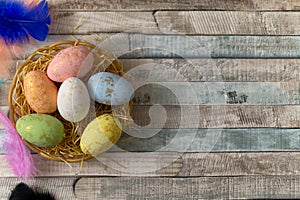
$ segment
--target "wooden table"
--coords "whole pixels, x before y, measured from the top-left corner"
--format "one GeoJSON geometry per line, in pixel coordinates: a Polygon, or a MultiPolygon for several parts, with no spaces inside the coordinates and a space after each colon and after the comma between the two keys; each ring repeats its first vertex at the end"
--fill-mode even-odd
{"type": "MultiPolygon", "coordinates": [[[[126,71],[140,87],[136,90],[132,115],[137,125],[146,126],[136,133],[125,134],[114,149],[102,155],[101,162],[94,159],[84,164],[82,169],[77,165],[72,165],[74,172],[66,164],[43,159],[38,155],[33,155],[40,172],[37,178],[29,181],[29,184],[47,189],[55,194],[58,199],[231,199],[257,198],[300,198],[300,61],[300,25],[300,0],[230,0],[190,1],[152,0],[142,1],[98,0],[90,1],[68,0],[49,0],[52,16],[51,33],[46,42],[33,44],[31,50],[59,40],[76,38],[89,40],[93,37],[109,38],[111,50],[120,57],[126,71]]],[[[10,191],[20,180],[13,176],[4,160],[0,165],[0,199],[7,199],[10,191]]],[[[3,80],[0,86],[0,105],[2,110],[8,110],[7,94],[11,83],[11,79],[3,80]]],[[[2,152],[0,160],[5,159],[2,152]]],[[[1,135],[6,133],[2,130],[1,135]]]]}

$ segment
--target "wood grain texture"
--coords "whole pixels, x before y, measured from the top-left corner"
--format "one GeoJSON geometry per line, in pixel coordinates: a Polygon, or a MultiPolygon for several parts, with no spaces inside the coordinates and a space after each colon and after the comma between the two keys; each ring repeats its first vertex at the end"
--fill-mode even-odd
{"type": "Polygon", "coordinates": [[[182,82],[213,82],[222,81],[226,82],[230,81],[235,82],[286,82],[290,81],[295,82],[300,81],[300,59],[121,59],[124,69],[129,77],[136,81],[143,81],[148,82],[152,81],[161,82],[165,81],[182,82]]]}
{"type": "MultiPolygon", "coordinates": [[[[136,176],[134,175],[143,176],[173,176],[177,174],[182,165],[182,161],[176,161],[180,157],[178,152],[168,152],[162,153],[158,152],[154,152],[150,154],[144,155],[137,153],[124,153],[103,153],[99,159],[100,161],[94,159],[84,162],[82,166],[81,163],[71,163],[67,164],[63,162],[58,162],[46,159],[37,154],[32,154],[33,159],[38,171],[37,177],[51,177],[88,176],[136,176]]],[[[15,177],[6,161],[2,162],[0,164],[1,169],[0,172],[0,177],[15,177]]],[[[5,155],[1,154],[0,158],[5,161],[5,155]]]]}
{"type": "Polygon", "coordinates": [[[299,115],[300,111],[300,107],[297,105],[293,106],[285,105],[279,106],[281,105],[237,105],[215,106],[203,105],[197,106],[193,105],[169,106],[153,105],[155,106],[138,106],[133,106],[132,116],[136,124],[140,126],[144,126],[148,128],[261,128],[265,127],[276,128],[295,128],[299,127],[300,117],[299,115]]]}
{"type": "MultiPolygon", "coordinates": [[[[300,146],[299,129],[283,129],[261,128],[255,129],[179,129],[152,129],[130,130],[125,130],[125,132],[115,146],[110,149],[109,152],[120,152],[124,151],[135,152],[152,152],[156,151],[165,152],[229,152],[252,151],[286,151],[300,151],[300,146]],[[206,144],[212,144],[207,146],[206,144]]],[[[3,130],[0,130],[0,155],[5,153],[2,143],[2,137],[7,133],[3,130]]]]}
{"type": "Polygon", "coordinates": [[[100,177],[80,178],[75,187],[75,194],[80,199],[85,199],[88,195],[92,199],[100,198],[103,199],[161,199],[165,198],[176,199],[249,199],[258,198],[269,199],[273,198],[277,199],[296,198],[300,198],[300,189],[299,184],[300,180],[300,176],[290,176],[253,176],[231,177],[216,177],[176,178],[156,178],[148,177],[144,178],[136,177],[105,177],[107,178],[100,177]]]}
{"type": "Polygon", "coordinates": [[[208,35],[206,34],[229,35],[299,35],[300,27],[298,21],[300,17],[297,12],[247,12],[225,11],[168,11],[164,12],[156,12],[155,15],[158,26],[159,29],[163,31],[170,32],[169,31],[180,34],[201,34],[208,35]]]}
{"type": "Polygon", "coordinates": [[[11,84],[11,80],[5,80],[7,81],[2,81],[4,82],[0,83],[0,106],[7,106],[8,104],[8,97],[11,84]]]}
{"type": "Polygon", "coordinates": [[[299,10],[300,4],[299,0],[281,0],[283,1],[271,0],[267,1],[261,0],[233,0],[229,1],[217,0],[192,0],[194,1],[186,0],[147,0],[147,3],[137,0],[108,0],[96,1],[98,0],[91,1],[69,0],[49,0],[50,8],[53,10],[85,10],[102,11],[113,10],[118,11],[122,10],[137,11],[144,11],[167,10],[238,10],[236,11],[245,10],[251,10],[255,11],[264,10],[299,10]]]}
{"type": "MultiPolygon", "coordinates": [[[[300,82],[300,59],[204,59],[178,59],[174,58],[164,59],[157,58],[149,59],[132,59],[120,59],[124,70],[129,78],[139,82],[141,81],[150,82],[170,82],[216,82],[220,81],[229,82],[300,82]]],[[[25,60],[17,60],[19,67],[25,60]]],[[[15,70],[11,72],[10,79],[14,76],[15,70]]]]}
{"type": "MultiPolygon", "coordinates": [[[[148,82],[144,81],[140,82],[130,78],[129,79],[136,90],[134,95],[133,102],[134,105],[152,105],[156,104],[167,105],[181,105],[185,104],[192,105],[225,105],[232,104],[255,105],[283,105],[287,104],[292,105],[296,105],[300,103],[300,95],[299,91],[300,87],[300,82],[158,82],[152,81],[148,82]]],[[[8,105],[8,101],[7,97],[9,93],[11,82],[2,84],[3,88],[0,92],[0,106],[8,105]]]]}
{"type": "Polygon", "coordinates": [[[263,199],[261,198],[268,199],[274,198],[279,199],[293,199],[300,198],[300,186],[299,188],[300,176],[288,175],[286,176],[247,176],[230,178],[229,183],[230,197],[236,199],[248,199],[250,198],[263,199]]]}
{"type": "Polygon", "coordinates": [[[212,177],[208,178],[204,177],[194,178],[152,178],[146,177],[142,178],[138,177],[110,178],[105,178],[95,177],[93,178],[82,178],[75,184],[75,193],[78,199],[148,199],[199,199],[223,199],[229,196],[228,179],[225,177],[212,177]]]}
{"type": "Polygon", "coordinates": [[[73,32],[77,34],[86,34],[96,32],[122,32],[126,31],[131,32],[141,32],[146,29],[154,33],[157,28],[152,12],[54,12],[52,15],[53,24],[52,22],[50,33],[55,34],[70,34],[73,32]],[[78,27],[75,31],[75,29],[78,25],[78,27]],[[140,29],[141,31],[137,31],[140,29]]]}
{"type": "MultiPolygon", "coordinates": [[[[103,34],[80,35],[76,35],[77,38],[86,40],[96,45],[100,48],[109,52],[117,57],[134,59],[149,58],[182,58],[186,59],[193,58],[232,58],[236,59],[241,58],[264,58],[262,59],[271,58],[273,59],[278,58],[282,59],[295,58],[299,59],[300,55],[298,50],[300,46],[300,36],[203,36],[195,35],[191,36],[173,35],[150,35],[125,33],[117,34],[109,34],[101,33],[103,34]],[[105,39],[106,38],[105,42],[96,41],[95,38],[99,38],[99,36],[105,39]]],[[[62,40],[75,40],[71,35],[49,35],[45,42],[35,43],[28,46],[28,55],[38,48],[62,40]]]]}
{"type": "Polygon", "coordinates": [[[131,55],[127,51],[126,57],[133,58],[134,55],[137,58],[216,58],[286,58],[300,58],[299,52],[300,40],[298,36],[222,36],[200,36],[196,35],[192,36],[172,35],[152,35],[132,34],[130,38],[130,47],[131,55]]]}
{"type": "MultiPolygon", "coordinates": [[[[75,195],[74,195],[72,186],[76,179],[76,177],[65,177],[59,178],[49,177],[45,178],[39,177],[41,178],[30,179],[26,181],[27,184],[35,188],[39,188],[41,190],[46,190],[53,194],[54,195],[56,199],[75,199],[75,195]]],[[[12,191],[16,185],[23,181],[25,181],[17,178],[2,178],[1,176],[0,181],[0,199],[3,200],[7,200],[12,191]]]]}
{"type": "Polygon", "coordinates": [[[255,129],[152,129],[130,130],[125,130],[125,132],[116,145],[116,147],[111,148],[110,152],[116,151],[145,152],[161,151],[180,152],[221,152],[244,151],[296,151],[300,150],[299,133],[299,129],[284,129],[262,128],[257,128],[255,129]]]}
{"type": "MultiPolygon", "coordinates": [[[[139,132],[141,137],[135,137],[130,135],[124,134],[120,141],[116,144],[116,148],[112,148],[109,152],[119,152],[124,150],[134,152],[170,151],[173,152],[198,152],[196,151],[204,152],[208,151],[212,152],[239,151],[294,151],[300,149],[298,129],[279,130],[275,129],[236,129],[214,130],[199,129],[179,130],[169,129],[157,130],[147,129],[139,132]],[[207,148],[204,143],[205,142],[214,144],[211,147],[207,148]],[[148,138],[146,136],[154,133],[158,133],[156,135],[148,138]]],[[[2,137],[6,132],[1,132],[2,137]]],[[[4,150],[0,148],[2,154],[4,150]]],[[[129,134],[133,132],[126,132],[129,134]]]]}
{"type": "Polygon", "coordinates": [[[291,104],[295,105],[300,103],[300,96],[299,91],[300,82],[156,82],[136,81],[133,79],[129,79],[132,84],[136,89],[133,101],[134,105],[153,105],[157,104],[166,105],[182,105],[186,104],[191,105],[222,105],[233,104],[256,105],[278,105],[291,104]]]}
{"type": "Polygon", "coordinates": [[[187,34],[216,35],[299,35],[300,29],[299,16],[297,12],[254,12],[222,11],[170,11],[144,12],[62,12],[53,12],[52,17],[53,21],[50,32],[53,34],[69,34],[73,32],[79,34],[106,32],[145,32],[151,34],[159,33],[158,31],[169,34],[187,34]],[[81,25],[76,30],[77,25],[81,25]]]}
{"type": "MultiPolygon", "coordinates": [[[[73,170],[64,163],[46,160],[35,154],[34,158],[39,171],[38,177],[67,177],[76,175],[79,176],[130,176],[169,177],[196,177],[203,176],[207,177],[214,176],[229,176],[272,175],[287,175],[300,176],[300,152],[246,152],[206,153],[181,153],[169,152],[139,153],[126,152],[122,153],[111,152],[103,154],[100,162],[94,159],[84,163],[80,171],[80,164],[71,164],[73,170]]],[[[6,162],[0,162],[1,169],[0,174],[1,177],[14,177],[6,162]]],[[[5,160],[4,155],[0,155],[1,160],[5,160]]]]}

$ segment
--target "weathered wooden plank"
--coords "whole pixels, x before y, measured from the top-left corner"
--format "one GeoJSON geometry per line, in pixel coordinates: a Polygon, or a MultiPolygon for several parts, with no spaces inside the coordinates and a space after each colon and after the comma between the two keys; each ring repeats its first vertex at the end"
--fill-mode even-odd
{"type": "MultiPolygon", "coordinates": [[[[235,104],[258,105],[270,105],[275,104],[279,105],[290,104],[300,104],[300,95],[299,91],[300,87],[300,82],[161,82],[149,81],[151,82],[144,81],[142,82],[129,78],[130,81],[136,90],[133,100],[134,105],[151,105],[155,104],[168,105],[179,105],[183,104],[196,105],[220,105],[235,104]]],[[[3,88],[0,92],[0,106],[8,105],[8,94],[11,86],[11,82],[7,82],[1,85],[3,88]]]]}
{"type": "Polygon", "coordinates": [[[93,32],[120,32],[129,31],[138,32],[139,28],[142,32],[145,29],[155,33],[157,28],[152,12],[54,12],[52,15],[53,22],[51,25],[50,33],[55,34],[69,34],[73,33],[80,34],[85,34],[93,32]]]}
{"type": "Polygon", "coordinates": [[[208,177],[186,178],[172,178],[130,177],[114,178],[110,177],[103,178],[97,177],[91,178],[82,178],[75,184],[75,194],[78,199],[148,199],[146,200],[155,199],[223,199],[227,199],[229,196],[228,177],[214,177],[206,178],[208,177]]]}
{"type": "MultiPolygon", "coordinates": [[[[288,82],[286,81],[296,82],[300,81],[300,59],[204,59],[158,59],[120,59],[124,70],[127,74],[127,77],[136,81],[143,81],[148,82],[152,81],[161,82],[166,82],[170,81],[177,82],[216,82],[220,81],[229,82],[227,81],[236,82],[288,82]]],[[[18,64],[15,66],[20,66],[25,60],[17,60],[18,64]]],[[[12,78],[16,70],[12,70],[10,78],[12,78]]]]}
{"type": "Polygon", "coordinates": [[[229,176],[252,175],[298,175],[299,173],[298,159],[293,158],[299,152],[288,152],[284,153],[276,152],[268,152],[270,153],[262,152],[256,153],[250,152],[252,153],[210,153],[206,154],[196,153],[188,153],[183,155],[184,165],[183,163],[184,168],[187,164],[189,166],[183,169],[178,174],[179,177],[180,175],[187,176],[192,176],[197,174],[201,176],[202,170],[206,173],[212,176],[229,176]],[[228,159],[226,161],[223,159],[228,159]]]}
{"type": "MultiPolygon", "coordinates": [[[[67,176],[73,176],[77,175],[82,176],[94,176],[98,175],[109,176],[126,176],[130,175],[149,176],[175,176],[179,169],[178,167],[182,166],[182,162],[176,161],[179,157],[179,154],[174,152],[165,153],[153,152],[153,153],[141,156],[142,155],[138,153],[133,155],[132,153],[106,153],[102,154],[99,160],[94,159],[84,162],[81,166],[81,163],[67,163],[54,161],[44,158],[37,154],[32,154],[35,165],[38,170],[36,177],[49,177],[58,176],[62,177],[67,176]],[[130,166],[131,164],[135,171],[131,170],[130,166]],[[135,159],[139,157],[139,161],[135,159]],[[122,170],[119,169],[120,166],[122,170]]],[[[1,168],[0,173],[0,177],[14,177],[13,173],[5,160],[6,160],[5,155],[0,155],[0,158],[4,161],[0,163],[1,168]]]]}
{"type": "MultiPolygon", "coordinates": [[[[135,34],[131,35],[130,48],[133,54],[128,54],[125,56],[132,58],[134,56],[137,58],[211,58],[299,58],[299,52],[300,40],[298,36],[193,36],[171,35],[148,35],[135,34]]],[[[118,39],[121,37],[116,37],[114,38],[118,39]]]]}
{"type": "MultiPolygon", "coordinates": [[[[158,178],[148,177],[83,177],[76,182],[76,177],[56,177],[38,178],[29,181],[28,185],[48,190],[58,199],[129,199],[155,199],[168,197],[190,199],[201,198],[218,199],[223,198],[227,199],[272,198],[280,198],[284,199],[299,198],[300,194],[299,181],[299,176],[292,176],[288,175],[282,176],[266,176],[261,175],[257,176],[227,177],[211,177],[179,178],[165,177],[158,178]],[[75,190],[75,195],[73,192],[73,186],[75,190]]],[[[11,191],[20,181],[18,178],[1,178],[0,195],[0,199],[7,200],[11,191]]]]}
{"type": "MultiPolygon", "coordinates": [[[[73,192],[73,184],[76,180],[76,177],[62,177],[58,178],[50,177],[44,178],[38,177],[40,178],[31,179],[26,181],[28,185],[34,187],[34,188],[38,188],[43,191],[45,190],[48,191],[55,196],[56,199],[74,199],[76,198],[73,192]]],[[[15,186],[21,182],[23,180],[21,180],[17,178],[0,178],[0,199],[3,200],[7,200],[15,186]]]]}
{"type": "Polygon", "coordinates": [[[82,199],[88,199],[85,197],[90,197],[90,199],[162,199],[166,198],[175,199],[274,199],[285,199],[300,198],[300,189],[299,184],[300,180],[299,176],[262,176],[223,177],[214,177],[176,178],[162,177],[164,178],[140,177],[86,177],[79,179],[75,186],[75,193],[77,198],[82,199]]]}
{"type": "Polygon", "coordinates": [[[283,1],[271,0],[267,1],[261,0],[233,0],[229,1],[217,0],[210,0],[200,1],[196,0],[192,1],[186,0],[148,0],[147,3],[137,0],[132,0],[130,1],[120,0],[87,1],[73,0],[49,0],[49,4],[51,9],[56,11],[61,10],[87,10],[100,11],[114,10],[118,11],[122,10],[139,11],[171,10],[238,10],[236,11],[243,10],[253,11],[266,10],[299,10],[300,4],[299,0],[281,0],[283,1]]]}
{"type": "Polygon", "coordinates": [[[185,104],[192,105],[217,105],[236,104],[259,105],[270,105],[295,104],[299,104],[300,96],[299,92],[300,88],[300,82],[159,82],[135,81],[134,79],[128,78],[134,87],[134,88],[138,88],[135,92],[133,100],[134,105],[152,105],[156,104],[167,105],[181,105],[185,104]]]}
{"type": "Polygon", "coordinates": [[[115,151],[146,152],[160,151],[183,152],[216,152],[239,151],[291,151],[300,150],[299,129],[283,129],[261,128],[255,129],[152,129],[130,130],[125,130],[125,132],[117,144],[110,151],[115,151]],[[205,145],[207,144],[212,144],[209,146],[205,145]]]}
{"type": "Polygon", "coordinates": [[[171,11],[145,12],[65,12],[61,11],[52,13],[53,23],[50,32],[53,34],[69,34],[73,32],[77,34],[84,34],[94,32],[137,32],[153,34],[160,32],[171,34],[192,34],[211,35],[215,34],[220,35],[299,35],[300,31],[300,22],[299,24],[300,15],[296,12],[250,12],[228,11],[171,11]]]}
{"type": "Polygon", "coordinates": [[[8,104],[8,98],[11,85],[11,80],[7,80],[1,83],[0,84],[0,106],[7,106],[8,104]]]}
{"type": "Polygon", "coordinates": [[[213,105],[163,105],[165,106],[157,105],[151,106],[145,105],[133,105],[132,117],[137,125],[147,128],[224,128],[295,128],[299,127],[299,112],[300,107],[297,105],[293,106],[289,105],[213,105]],[[149,108],[150,110],[151,119],[149,116],[149,108]]]}
{"type": "MultiPolygon", "coordinates": [[[[157,177],[161,176],[172,177],[187,177],[210,176],[221,176],[264,175],[287,175],[300,176],[300,152],[246,152],[235,153],[231,152],[221,153],[190,153],[160,152],[147,153],[143,152],[138,153],[128,152],[121,153],[112,152],[101,155],[101,162],[93,159],[84,163],[80,172],[80,163],[72,163],[73,170],[64,163],[47,160],[35,154],[34,159],[39,171],[38,177],[47,177],[56,176],[65,177],[74,176],[76,171],[78,176],[142,176],[157,177]]],[[[0,174],[1,177],[14,177],[6,162],[0,162],[1,169],[0,174]]],[[[4,155],[0,155],[1,160],[5,160],[4,155]]]]}
{"type": "MultiPolygon", "coordinates": [[[[125,130],[125,132],[116,145],[116,146],[109,150],[109,152],[120,152],[124,151],[135,152],[152,152],[156,151],[165,152],[229,152],[236,151],[234,152],[245,151],[296,151],[300,150],[300,142],[299,129],[269,129],[259,128],[257,129],[179,129],[181,130],[173,129],[152,129],[130,130],[125,130]],[[212,144],[209,146],[205,145],[207,144],[212,144]]],[[[4,130],[0,130],[0,155],[5,153],[2,143],[3,137],[6,133],[4,130]]]]}
{"type": "MultiPolygon", "coordinates": [[[[95,40],[96,35],[75,35],[80,39],[84,39],[113,54],[118,57],[127,58],[182,58],[186,59],[191,58],[246,58],[285,58],[299,58],[300,54],[298,50],[300,46],[300,36],[196,36],[168,35],[151,35],[135,34],[121,33],[119,34],[99,34],[100,37],[107,38],[104,43],[95,40]]],[[[49,35],[45,42],[34,43],[28,46],[28,52],[26,56],[38,48],[61,40],[73,40],[72,36],[68,35],[49,35]]]]}
{"type": "Polygon", "coordinates": [[[229,81],[254,82],[261,82],[300,81],[300,59],[121,59],[124,69],[129,77],[137,81],[154,81],[161,82],[166,81],[201,82],[229,81]]]}
{"type": "Polygon", "coordinates": [[[136,125],[140,126],[144,126],[144,128],[152,128],[156,129],[165,128],[298,128],[300,120],[300,107],[297,105],[294,106],[290,105],[215,105],[167,105],[163,106],[159,105],[150,106],[146,105],[133,105],[132,117],[136,125]]]}
{"type": "Polygon", "coordinates": [[[236,34],[241,35],[299,35],[300,27],[298,20],[300,19],[300,15],[296,12],[247,12],[225,11],[165,11],[163,12],[156,12],[154,16],[155,16],[157,23],[159,29],[166,32],[173,31],[179,34],[219,34],[232,35],[236,34]]]}
{"type": "Polygon", "coordinates": [[[287,176],[246,176],[229,178],[229,182],[228,182],[230,194],[230,198],[235,199],[251,199],[249,198],[256,199],[293,199],[300,198],[300,189],[299,185],[300,181],[300,176],[289,175],[287,176]]]}
{"type": "Polygon", "coordinates": [[[167,106],[156,105],[152,106],[138,106],[133,106],[132,116],[136,124],[140,126],[144,126],[148,128],[261,128],[265,127],[274,128],[296,128],[300,126],[300,115],[299,117],[300,110],[300,106],[280,105],[235,105],[217,106],[203,105],[197,106],[193,105],[167,106]]]}
{"type": "Polygon", "coordinates": [[[118,199],[138,198],[147,199],[158,199],[167,197],[170,198],[179,198],[190,199],[201,198],[216,199],[225,198],[223,199],[232,198],[294,198],[299,197],[299,189],[298,185],[299,181],[299,177],[285,176],[273,176],[269,177],[265,176],[256,176],[254,177],[214,177],[208,178],[204,177],[190,178],[141,178],[137,177],[133,178],[105,178],[105,179],[94,177],[96,178],[83,178],[78,181],[75,192],[79,198],[84,198],[89,194],[95,198],[100,197],[107,199],[118,197],[118,199]],[[236,194],[235,191],[228,191],[230,188],[239,189],[236,194]],[[256,187],[256,183],[261,183],[263,187],[256,187]],[[103,192],[103,190],[107,190],[111,192],[103,192]]]}

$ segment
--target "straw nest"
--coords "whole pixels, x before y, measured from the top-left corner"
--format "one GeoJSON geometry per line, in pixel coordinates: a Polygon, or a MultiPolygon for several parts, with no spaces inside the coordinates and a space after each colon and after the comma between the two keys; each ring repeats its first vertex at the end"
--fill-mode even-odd
{"type": "MultiPolygon", "coordinates": [[[[10,118],[15,125],[17,119],[23,116],[34,112],[30,107],[25,98],[23,85],[24,77],[28,72],[35,70],[46,71],[49,64],[55,55],[62,50],[69,47],[79,45],[84,46],[93,52],[95,62],[93,70],[90,73],[90,75],[100,71],[105,71],[114,73],[123,76],[124,74],[121,63],[118,59],[102,50],[97,48],[93,44],[83,41],[59,41],[48,46],[40,48],[30,55],[22,65],[17,70],[12,83],[9,95],[10,118]]],[[[80,148],[80,136],[87,123],[92,120],[93,116],[95,117],[105,113],[112,113],[112,109],[111,106],[100,104],[95,102],[90,112],[94,112],[89,114],[90,117],[79,123],[74,123],[64,120],[57,111],[50,115],[54,116],[62,122],[65,128],[65,137],[61,143],[53,147],[39,147],[24,140],[24,142],[30,149],[49,159],[57,161],[62,161],[67,163],[72,162],[82,162],[91,158],[92,158],[92,155],[84,154],[80,148]]],[[[127,105],[123,105],[113,109],[113,114],[121,120],[123,124],[128,122],[130,113],[131,102],[127,105]]]]}

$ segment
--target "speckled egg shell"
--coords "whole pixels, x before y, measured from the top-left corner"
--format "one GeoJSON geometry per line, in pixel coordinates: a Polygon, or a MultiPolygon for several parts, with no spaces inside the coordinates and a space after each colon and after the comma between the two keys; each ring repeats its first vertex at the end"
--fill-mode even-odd
{"type": "Polygon", "coordinates": [[[112,73],[106,72],[100,72],[91,76],[88,82],[88,90],[90,95],[92,99],[100,103],[108,105],[118,105],[122,104],[127,103],[130,101],[133,96],[134,90],[130,83],[122,77],[118,75],[112,73]]]}
{"type": "Polygon", "coordinates": [[[85,129],[81,137],[80,146],[82,151],[87,154],[92,154],[90,155],[96,156],[103,152],[107,151],[109,149],[118,141],[122,134],[121,125],[118,119],[114,118],[113,115],[109,114],[104,114],[91,121],[85,129]]]}
{"type": "Polygon", "coordinates": [[[56,111],[57,109],[57,92],[58,94],[57,88],[53,82],[47,77],[47,75],[39,71],[30,71],[24,78],[24,93],[27,101],[30,106],[35,112],[40,113],[52,113],[56,111]]]}
{"type": "Polygon", "coordinates": [[[21,137],[27,141],[33,144],[41,147],[54,146],[62,141],[62,140],[64,136],[64,126],[59,120],[52,116],[44,114],[30,114],[24,116],[17,120],[16,127],[17,130],[21,137]]]}
{"type": "Polygon", "coordinates": [[[82,78],[90,71],[93,66],[94,58],[92,53],[86,48],[82,46],[74,46],[62,50],[55,56],[54,57],[50,63],[47,69],[47,74],[51,80],[58,82],[62,82],[71,77],[75,77],[82,78]]]}
{"type": "Polygon", "coordinates": [[[88,91],[85,85],[80,79],[73,77],[71,77],[64,81],[60,87],[60,88],[58,92],[58,99],[57,101],[59,113],[60,113],[62,117],[68,121],[73,122],[78,122],[85,118],[88,113],[90,106],[90,99],[88,91]]]}

